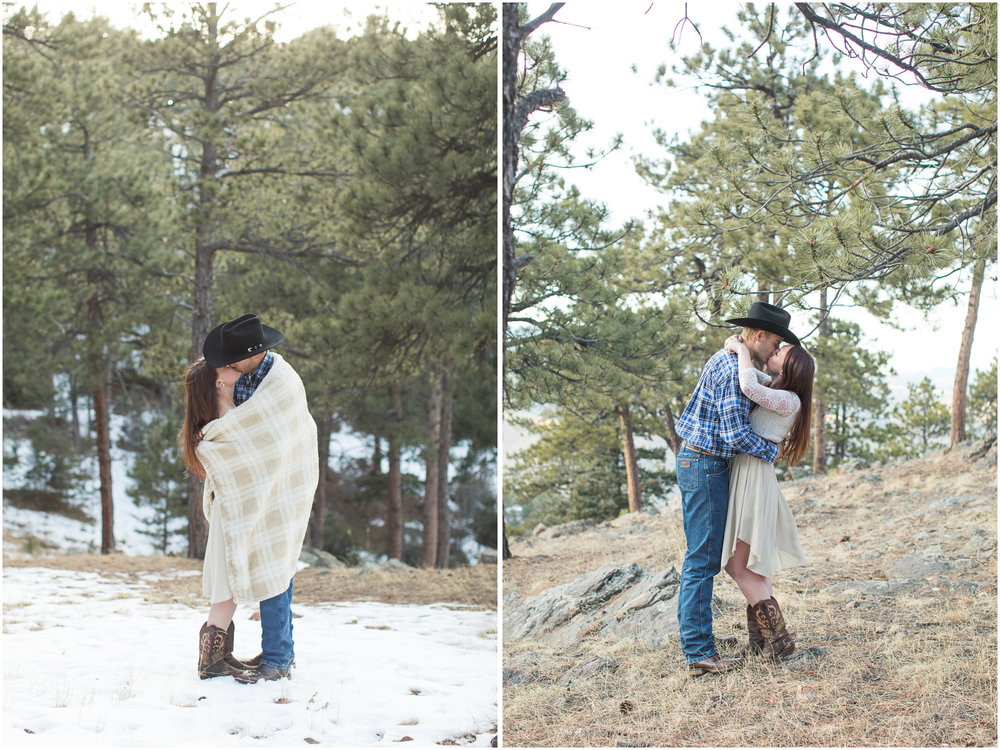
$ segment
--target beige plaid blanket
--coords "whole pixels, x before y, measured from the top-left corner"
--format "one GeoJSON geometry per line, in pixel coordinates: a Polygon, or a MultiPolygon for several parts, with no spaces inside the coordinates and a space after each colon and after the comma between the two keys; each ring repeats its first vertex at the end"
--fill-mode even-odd
{"type": "Polygon", "coordinates": [[[207,472],[202,503],[206,517],[221,526],[225,543],[228,578],[233,597],[242,604],[259,602],[285,592],[295,572],[318,480],[319,467],[316,426],[308,410],[304,387],[296,371],[279,355],[272,352],[275,361],[260,385],[247,401],[206,426],[196,451],[207,472]]]}

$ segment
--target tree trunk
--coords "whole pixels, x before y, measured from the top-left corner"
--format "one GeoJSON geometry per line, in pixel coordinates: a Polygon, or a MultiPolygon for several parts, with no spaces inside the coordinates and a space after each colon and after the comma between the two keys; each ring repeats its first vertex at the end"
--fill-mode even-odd
{"type": "MultiPolygon", "coordinates": [[[[517,277],[516,249],[511,212],[516,178],[520,135],[526,121],[526,113],[523,120],[517,116],[519,103],[517,86],[518,70],[517,64],[523,40],[542,24],[552,19],[555,13],[565,3],[553,3],[545,13],[523,26],[519,25],[519,3],[502,3],[502,72],[502,146],[501,151],[502,235],[502,338],[500,354],[500,368],[504,368],[506,335],[511,303],[517,277]]],[[[566,97],[559,89],[548,92],[535,92],[537,107],[556,102],[566,97]]],[[[503,531],[503,559],[511,558],[504,520],[503,531]]]]}
{"type": "Polygon", "coordinates": [[[450,538],[450,511],[448,506],[449,494],[449,468],[453,398],[451,374],[447,368],[442,371],[441,382],[441,417],[438,450],[438,525],[436,567],[444,569],[449,568],[450,538]]]}
{"type": "Polygon", "coordinates": [[[816,399],[813,403],[813,412],[812,416],[813,426],[813,454],[812,471],[817,474],[825,474],[827,470],[825,415],[825,404],[822,399],[816,399]]]}
{"type": "Polygon", "coordinates": [[[503,282],[502,329],[506,334],[512,296],[516,281],[515,246],[511,211],[517,166],[519,133],[514,131],[514,108],[517,96],[517,61],[521,45],[521,38],[518,32],[518,19],[519,3],[502,3],[502,36],[503,40],[502,73],[503,144],[502,153],[502,201],[503,219],[502,236],[503,258],[502,266],[503,282]]]}
{"type": "Polygon", "coordinates": [[[623,451],[625,462],[627,482],[628,505],[630,513],[636,513],[641,511],[641,497],[633,429],[628,407],[620,405],[616,407],[622,431],[623,451]]]}
{"type": "MultiPolygon", "coordinates": [[[[212,271],[214,251],[206,249],[205,231],[200,225],[196,230],[196,254],[193,305],[191,362],[195,361],[201,357],[203,344],[211,328],[212,284],[212,271]]],[[[202,482],[192,475],[188,483],[188,558],[203,559],[207,543],[208,523],[203,514],[201,497],[202,489],[202,482]]]]}
{"type": "MultiPolygon", "coordinates": [[[[88,302],[88,337],[96,439],[100,487],[102,523],[101,554],[108,554],[114,549],[113,504],[110,447],[109,402],[111,375],[111,363],[103,357],[101,300],[98,288],[102,275],[98,268],[90,267],[87,273],[87,283],[93,290],[88,302]]],[[[90,257],[94,259],[98,250],[98,227],[89,216],[85,220],[85,243],[90,257]]],[[[83,156],[86,161],[92,158],[92,146],[88,132],[84,130],[83,156]]]]}
{"type": "Polygon", "coordinates": [[[388,416],[388,485],[387,512],[388,546],[387,554],[390,559],[403,560],[403,515],[402,492],[401,451],[403,412],[402,401],[402,385],[397,382],[391,385],[390,390],[391,407],[388,416]]]}
{"type": "MultiPolygon", "coordinates": [[[[214,250],[210,243],[209,221],[214,213],[216,175],[218,168],[217,147],[211,140],[203,140],[197,188],[196,189],[198,215],[195,228],[195,263],[192,318],[191,360],[193,362],[202,356],[203,344],[212,327],[212,297],[214,250]]],[[[203,559],[207,542],[208,525],[203,513],[201,499],[202,483],[192,476],[189,480],[188,506],[189,538],[188,557],[203,559]]],[[[220,108],[216,84],[218,67],[209,67],[204,74],[204,107],[207,114],[214,115],[220,108]]],[[[215,3],[209,3],[208,36],[212,46],[218,46],[218,19],[215,3]]]]}
{"type": "Polygon", "coordinates": [[[371,476],[379,476],[382,472],[382,444],[380,435],[375,435],[373,449],[371,465],[371,476]]]}
{"type": "Polygon", "coordinates": [[[834,453],[841,463],[846,457],[846,433],[845,429],[846,419],[846,407],[842,405],[837,408],[835,423],[837,438],[834,444],[834,453]]]}
{"type": "MultiPolygon", "coordinates": [[[[101,554],[108,554],[114,549],[113,508],[110,444],[109,405],[107,397],[110,390],[110,364],[104,361],[100,339],[102,319],[98,292],[94,291],[88,301],[90,365],[99,476],[102,520],[101,554]]],[[[90,252],[96,252],[97,239],[96,228],[88,225],[86,232],[86,243],[90,252]]],[[[92,286],[98,283],[100,273],[92,267],[88,272],[88,281],[92,286]]]]}
{"type": "Polygon", "coordinates": [[[676,456],[681,448],[682,440],[676,431],[674,418],[669,403],[665,403],[663,408],[667,431],[666,439],[671,450],[676,456]]]}
{"type": "MultiPolygon", "coordinates": [[[[102,523],[101,554],[109,554],[114,548],[112,479],[111,472],[109,412],[107,399],[108,385],[106,374],[107,366],[103,364],[99,352],[95,351],[91,356],[91,375],[93,379],[93,395],[98,464],[99,468],[102,523]]],[[[88,303],[91,307],[92,323],[96,322],[97,301],[93,296],[88,303]]]]}
{"type": "Polygon", "coordinates": [[[331,419],[317,420],[318,444],[319,480],[310,515],[311,539],[311,546],[319,550],[323,550],[325,539],[325,519],[328,495],[329,453],[329,447],[333,424],[331,419]]]}
{"type": "Polygon", "coordinates": [[[518,71],[517,64],[523,41],[540,26],[552,20],[555,14],[565,3],[554,3],[541,15],[523,25],[518,24],[519,3],[502,3],[502,124],[502,207],[503,215],[502,238],[503,260],[502,264],[503,284],[502,315],[503,331],[506,335],[511,301],[515,286],[518,267],[511,211],[515,187],[520,137],[531,113],[564,100],[567,95],[559,88],[533,91],[522,97],[518,97],[517,83],[518,71]]]}
{"type": "Polygon", "coordinates": [[[430,376],[429,393],[427,407],[427,437],[424,460],[425,464],[425,484],[423,522],[424,530],[422,550],[422,563],[424,567],[436,567],[438,540],[439,482],[439,460],[438,453],[440,445],[442,392],[441,391],[441,377],[437,371],[430,376]]]}
{"type": "Polygon", "coordinates": [[[71,412],[70,416],[73,434],[72,441],[74,448],[78,448],[80,439],[79,400],[79,395],[77,378],[71,375],[70,380],[70,402],[71,412]]]}
{"type": "Polygon", "coordinates": [[[170,522],[169,512],[166,501],[164,504],[164,510],[161,522],[161,538],[160,551],[162,555],[167,555],[170,539],[170,535],[169,520],[170,522]]]}
{"type": "MultiPolygon", "coordinates": [[[[825,416],[825,404],[819,392],[814,394],[812,419],[813,427],[813,460],[812,471],[817,474],[825,474],[827,470],[825,416]]],[[[828,309],[828,290],[824,287],[821,292],[820,307],[821,321],[818,328],[818,341],[822,345],[829,336],[828,309]]]]}
{"type": "Polygon", "coordinates": [[[102,383],[95,391],[95,407],[98,411],[97,422],[97,442],[102,508],[102,554],[107,554],[115,549],[111,464],[110,445],[110,409],[108,396],[110,389],[108,384],[102,383]]]}
{"type": "Polygon", "coordinates": [[[952,447],[966,439],[966,422],[967,392],[972,343],[978,316],[978,311],[985,269],[985,260],[978,260],[974,267],[965,323],[963,330],[955,376],[951,414],[950,445],[952,447]]]}

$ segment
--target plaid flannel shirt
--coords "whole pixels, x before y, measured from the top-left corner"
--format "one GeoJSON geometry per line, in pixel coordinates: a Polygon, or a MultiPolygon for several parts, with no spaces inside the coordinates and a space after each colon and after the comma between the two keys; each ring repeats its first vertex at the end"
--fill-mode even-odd
{"type": "Polygon", "coordinates": [[[252,396],[271,368],[275,359],[269,351],[264,357],[258,367],[252,372],[241,375],[234,387],[234,405],[238,406],[243,403],[252,396]]]}
{"type": "Polygon", "coordinates": [[[691,445],[728,460],[737,453],[745,453],[772,464],[778,455],[778,446],[756,434],[751,427],[748,417],[752,403],[740,389],[738,377],[738,357],[720,350],[706,363],[695,390],[676,427],[677,434],[691,445]]]}

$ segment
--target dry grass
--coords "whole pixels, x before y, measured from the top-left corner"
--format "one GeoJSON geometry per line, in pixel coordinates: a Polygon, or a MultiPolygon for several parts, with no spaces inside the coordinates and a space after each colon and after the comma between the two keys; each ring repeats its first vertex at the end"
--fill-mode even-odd
{"type": "MultiPolygon", "coordinates": [[[[397,604],[428,604],[442,602],[494,610],[497,605],[497,566],[478,565],[473,567],[443,570],[360,568],[306,568],[295,575],[295,603],[312,604],[336,601],[373,601],[397,604]]],[[[115,553],[108,555],[95,554],[4,557],[4,567],[46,567],[67,570],[91,571],[123,580],[140,587],[147,601],[161,603],[175,602],[195,606],[203,605],[201,576],[185,572],[201,572],[202,561],[166,556],[131,556],[115,553]],[[148,573],[158,573],[158,580],[150,580],[148,573]]]]}
{"type": "MultiPolygon", "coordinates": [[[[503,740],[505,747],[670,746],[997,746],[997,651],[996,550],[970,551],[970,540],[978,528],[996,545],[996,458],[972,463],[941,455],[869,470],[784,484],[783,489],[795,515],[809,564],[777,574],[774,588],[800,648],[821,647],[827,652],[801,665],[772,665],[755,660],[733,673],[690,680],[676,640],[662,649],[638,642],[588,638],[567,650],[525,641],[504,644],[504,663],[532,673],[527,684],[505,686],[503,740]],[[891,592],[825,591],[839,582],[886,580],[886,566],[912,552],[947,561],[953,568],[920,583],[891,592]],[[570,668],[595,656],[613,659],[617,667],[589,680],[560,687],[559,679],[570,668]],[[948,497],[968,499],[947,505],[948,497]]],[[[639,562],[646,570],[681,565],[684,549],[680,519],[675,514],[648,518],[640,525],[622,523],[556,539],[511,540],[515,559],[504,563],[504,600],[526,597],[607,563],[639,562]]],[[[723,615],[716,618],[716,632],[745,636],[745,603],[732,581],[722,574],[715,584],[723,615]]]]}

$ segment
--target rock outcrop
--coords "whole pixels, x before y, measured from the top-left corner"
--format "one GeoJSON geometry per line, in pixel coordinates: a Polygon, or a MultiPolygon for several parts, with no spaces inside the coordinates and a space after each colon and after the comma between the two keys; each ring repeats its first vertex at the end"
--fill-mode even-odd
{"type": "Polygon", "coordinates": [[[348,566],[333,555],[325,551],[313,547],[303,546],[299,557],[299,561],[311,567],[324,568],[343,568],[348,566]]]}
{"type": "Polygon", "coordinates": [[[636,562],[625,565],[607,565],[592,571],[571,582],[550,588],[505,610],[504,617],[504,642],[529,639],[553,645],[570,645],[590,635],[636,638],[656,644],[663,644],[677,631],[676,600],[680,577],[674,567],[648,574],[636,562]]]}

